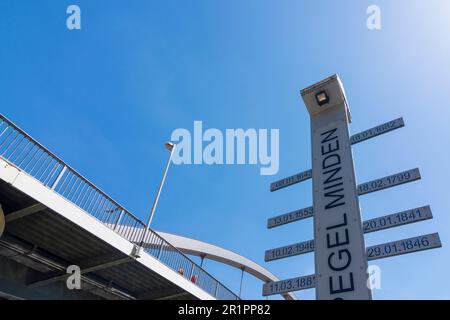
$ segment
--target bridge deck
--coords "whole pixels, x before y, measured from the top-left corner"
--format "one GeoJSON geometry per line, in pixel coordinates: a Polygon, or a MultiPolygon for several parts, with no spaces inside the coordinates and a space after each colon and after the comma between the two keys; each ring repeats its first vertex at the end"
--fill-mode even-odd
{"type": "Polygon", "coordinates": [[[0,201],[6,220],[5,232],[0,239],[0,297],[37,298],[88,298],[149,299],[169,298],[198,299],[238,299],[238,297],[185,255],[150,229],[145,230],[145,225],[137,218],[6,118],[0,114],[0,201]],[[68,290],[66,286],[67,267],[73,265],[79,266],[82,274],[82,290],[68,290]],[[138,248],[135,244],[144,237],[144,231],[156,246],[138,248]],[[196,280],[191,281],[193,275],[196,280]]]}
{"type": "MultiPolygon", "coordinates": [[[[82,283],[82,290],[103,298],[138,299],[152,299],[168,297],[188,299],[196,297],[149,268],[137,260],[74,223],[47,207],[42,208],[38,207],[31,213],[22,217],[13,217],[15,212],[32,207],[36,204],[35,200],[10,185],[4,181],[0,181],[0,202],[3,207],[7,223],[5,233],[0,240],[0,255],[4,258],[12,259],[30,268],[33,272],[29,273],[28,277],[16,279],[24,286],[35,292],[45,291],[47,285],[63,280],[57,277],[66,274],[66,268],[70,265],[78,265],[82,272],[86,269],[93,268],[98,270],[85,274],[86,278],[82,283]],[[10,214],[13,219],[9,219],[10,214]]],[[[5,277],[5,271],[0,277],[5,277]]]]}

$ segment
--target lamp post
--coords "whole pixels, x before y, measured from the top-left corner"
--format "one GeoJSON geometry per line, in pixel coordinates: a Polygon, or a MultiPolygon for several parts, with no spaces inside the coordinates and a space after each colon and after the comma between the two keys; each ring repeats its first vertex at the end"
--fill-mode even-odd
{"type": "Polygon", "coordinates": [[[165,181],[166,177],[171,161],[176,145],[170,142],[166,142],[165,147],[170,153],[164,172],[163,176],[161,181],[155,198],[152,207],[143,235],[142,240],[141,238],[140,246],[142,247],[144,241],[148,230],[150,226],[153,219],[156,208],[159,198],[162,189],[165,181]]]}

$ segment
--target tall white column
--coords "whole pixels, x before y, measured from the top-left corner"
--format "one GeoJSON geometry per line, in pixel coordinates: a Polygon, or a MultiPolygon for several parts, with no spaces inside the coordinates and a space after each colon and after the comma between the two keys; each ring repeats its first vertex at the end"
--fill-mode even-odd
{"type": "Polygon", "coordinates": [[[313,186],[314,226],[315,254],[316,299],[371,299],[371,292],[367,285],[367,263],[353,162],[348,125],[350,121],[350,115],[343,87],[338,75],[335,75],[303,90],[301,93],[311,117],[312,170],[313,186]]]}

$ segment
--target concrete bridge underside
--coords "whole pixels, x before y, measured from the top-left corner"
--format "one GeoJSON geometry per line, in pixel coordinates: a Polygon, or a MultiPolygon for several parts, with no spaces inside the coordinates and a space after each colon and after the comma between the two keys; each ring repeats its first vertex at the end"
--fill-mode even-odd
{"type": "Polygon", "coordinates": [[[0,298],[7,299],[178,299],[197,299],[198,297],[183,289],[122,251],[94,235],[15,188],[5,181],[0,180],[0,203],[5,214],[6,226],[5,231],[0,240],[0,298]],[[66,285],[66,268],[71,265],[79,265],[82,271],[81,290],[69,290],[66,285]]]}

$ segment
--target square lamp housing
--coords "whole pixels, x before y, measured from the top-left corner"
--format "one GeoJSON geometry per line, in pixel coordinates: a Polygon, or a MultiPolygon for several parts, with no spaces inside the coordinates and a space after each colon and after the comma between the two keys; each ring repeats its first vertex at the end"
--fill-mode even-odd
{"type": "Polygon", "coordinates": [[[311,116],[314,116],[338,106],[343,104],[347,112],[349,123],[351,120],[344,89],[342,83],[337,75],[333,75],[313,85],[301,90],[301,96],[311,116]]]}
{"type": "Polygon", "coordinates": [[[319,106],[322,106],[328,103],[329,103],[329,98],[326,92],[325,91],[321,91],[316,94],[316,100],[319,106]]]}

